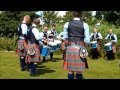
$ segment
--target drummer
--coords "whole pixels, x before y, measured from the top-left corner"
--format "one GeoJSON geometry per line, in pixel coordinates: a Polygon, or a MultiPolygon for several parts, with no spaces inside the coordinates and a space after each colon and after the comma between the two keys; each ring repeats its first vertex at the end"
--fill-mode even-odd
{"type": "MultiPolygon", "coordinates": [[[[47,46],[47,44],[48,40],[47,42],[48,35],[47,31],[48,33],[48,28],[46,24],[44,27],[44,28],[43,32],[40,32],[41,40],[42,47],[41,48],[42,50],[43,45],[47,46]]],[[[43,58],[43,62],[47,61],[46,60],[44,56],[43,58]]]]}
{"type": "Polygon", "coordinates": [[[109,33],[106,37],[105,39],[109,41],[111,44],[112,42],[112,54],[113,54],[111,58],[111,59],[115,59],[116,46],[115,45],[117,42],[117,38],[116,34],[113,33],[112,29],[109,29],[109,33]]]}
{"type": "MultiPolygon", "coordinates": [[[[97,55],[95,55],[97,59],[98,56],[99,54],[100,58],[101,57],[100,50],[100,40],[104,38],[102,37],[101,33],[96,29],[98,28],[94,27],[93,32],[93,34],[92,32],[90,37],[92,42],[93,41],[97,41],[97,50],[96,48],[97,52],[97,53],[98,55],[97,55]]],[[[95,58],[95,57],[93,57],[91,58],[95,58]]],[[[93,54],[93,53],[92,52],[92,54],[93,54]]]]}
{"type": "Polygon", "coordinates": [[[54,38],[56,38],[58,34],[57,35],[56,26],[55,24],[52,24],[51,30],[48,30],[48,35],[52,34],[53,36],[54,34],[54,38]]]}
{"type": "Polygon", "coordinates": [[[65,56],[66,44],[65,46],[65,41],[67,37],[66,34],[68,32],[61,32],[58,37],[59,37],[59,40],[60,38],[62,42],[61,47],[61,48],[63,55],[63,60],[65,56]]]}
{"type": "MultiPolygon", "coordinates": [[[[50,29],[47,33],[48,33],[48,40],[49,42],[53,42],[54,40],[55,38],[56,40],[57,35],[58,35],[56,30],[56,26],[57,25],[53,24],[52,25],[51,31],[50,29]]],[[[50,59],[53,60],[53,52],[50,52],[50,59]]]]}

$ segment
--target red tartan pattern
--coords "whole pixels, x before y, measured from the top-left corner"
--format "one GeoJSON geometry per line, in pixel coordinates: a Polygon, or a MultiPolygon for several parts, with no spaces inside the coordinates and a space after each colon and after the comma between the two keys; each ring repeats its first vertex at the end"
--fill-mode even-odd
{"type": "Polygon", "coordinates": [[[32,45],[28,45],[27,51],[30,47],[34,47],[35,51],[35,55],[29,56],[31,55],[27,55],[27,60],[26,58],[27,62],[31,63],[29,62],[40,62],[40,49],[39,45],[35,44],[30,44],[32,45]]]}
{"type": "Polygon", "coordinates": [[[21,50],[17,49],[17,52],[18,56],[24,56],[24,58],[27,54],[27,48],[28,46],[26,41],[22,39],[20,40],[18,40],[18,45],[20,43],[24,44],[24,50],[21,50]]]}
{"type": "Polygon", "coordinates": [[[82,71],[80,72],[84,71],[85,67],[85,62],[81,60],[79,53],[79,49],[72,46],[68,46],[66,52],[65,59],[63,65],[65,70],[76,71],[82,71]]]}

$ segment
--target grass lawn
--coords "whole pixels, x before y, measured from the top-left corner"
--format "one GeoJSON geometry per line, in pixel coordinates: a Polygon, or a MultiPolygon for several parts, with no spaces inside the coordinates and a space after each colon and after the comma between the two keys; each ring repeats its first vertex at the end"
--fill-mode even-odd
{"type": "MultiPolygon", "coordinates": [[[[17,55],[15,55],[15,52],[10,52],[0,51],[0,79],[67,79],[67,71],[63,70],[63,63],[62,56],[61,54],[57,55],[54,55],[55,59],[55,62],[49,61],[50,60],[46,61],[48,62],[42,63],[38,66],[37,75],[38,76],[32,77],[29,76],[29,72],[27,71],[20,72],[22,71],[20,71],[19,60],[17,55]]],[[[84,78],[87,79],[120,79],[120,67],[118,65],[118,61],[117,59],[112,61],[108,61],[103,59],[103,58],[96,60],[88,59],[89,67],[89,69],[86,69],[84,72],[84,78]]]]}

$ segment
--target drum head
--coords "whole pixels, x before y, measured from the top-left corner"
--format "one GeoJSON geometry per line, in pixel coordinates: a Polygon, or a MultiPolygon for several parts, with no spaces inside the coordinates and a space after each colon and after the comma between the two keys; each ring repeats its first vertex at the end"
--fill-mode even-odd
{"type": "Polygon", "coordinates": [[[93,41],[89,43],[94,44],[98,42],[96,41],[93,41]]]}
{"type": "Polygon", "coordinates": [[[55,43],[59,44],[63,43],[59,40],[54,40],[55,43]]]}
{"type": "Polygon", "coordinates": [[[110,43],[106,43],[105,46],[110,46],[112,44],[110,43]]]}
{"type": "Polygon", "coordinates": [[[49,42],[48,44],[52,46],[56,46],[57,44],[54,42],[49,42]]]}

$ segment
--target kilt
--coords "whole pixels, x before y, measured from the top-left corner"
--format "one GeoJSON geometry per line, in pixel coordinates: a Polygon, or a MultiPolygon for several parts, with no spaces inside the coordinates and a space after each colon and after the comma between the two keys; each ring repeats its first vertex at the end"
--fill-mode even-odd
{"type": "Polygon", "coordinates": [[[28,44],[28,46],[27,50],[32,47],[35,49],[35,54],[31,56],[32,55],[27,55],[26,62],[30,62],[28,63],[32,62],[36,62],[34,63],[40,62],[40,49],[39,45],[35,44],[28,44]]]}
{"type": "MultiPolygon", "coordinates": [[[[80,72],[84,71],[84,70],[86,66],[85,67],[86,63],[85,65],[85,60],[80,57],[80,53],[79,50],[81,49],[73,47],[76,46],[76,44],[72,45],[73,44],[69,45],[68,44],[66,51],[65,59],[63,65],[65,70],[76,71],[80,72]]],[[[78,46],[79,45],[77,45],[77,46],[78,46]]]]}
{"type": "Polygon", "coordinates": [[[18,44],[23,44],[24,46],[24,50],[21,50],[17,49],[17,53],[19,57],[20,56],[25,57],[27,54],[27,47],[28,47],[27,43],[24,39],[20,39],[19,41],[18,39],[18,44]]]}

